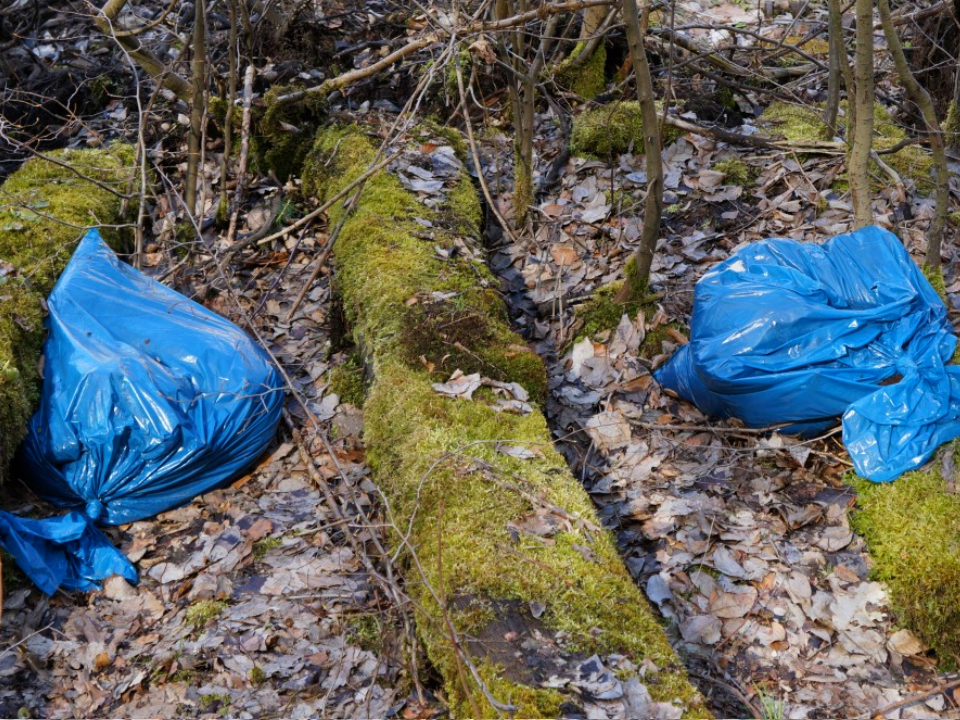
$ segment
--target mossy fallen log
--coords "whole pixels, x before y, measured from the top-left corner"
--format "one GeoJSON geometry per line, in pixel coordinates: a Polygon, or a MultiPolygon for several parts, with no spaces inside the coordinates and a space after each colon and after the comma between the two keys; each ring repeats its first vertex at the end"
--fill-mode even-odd
{"type": "MultiPolygon", "coordinates": [[[[392,542],[403,545],[408,563],[407,588],[418,607],[418,628],[429,658],[442,676],[453,717],[488,717],[498,715],[469,668],[473,665],[493,699],[515,706],[515,717],[560,717],[591,701],[584,684],[594,655],[623,688],[645,686],[654,705],[632,709],[641,716],[708,716],[657,619],[621,561],[611,535],[600,527],[591,501],[553,446],[545,419],[537,409],[522,415],[495,411],[492,390],[482,386],[471,399],[446,397],[433,388],[457,370],[524,386],[534,402],[546,399],[546,375],[541,361],[509,327],[496,282],[478,252],[480,209],[470,178],[462,170],[440,206],[430,210],[388,170],[371,177],[336,242],[337,287],[356,340],[374,377],[363,408],[368,454],[395,530],[392,542]]],[[[375,147],[359,127],[321,130],[304,171],[304,189],[320,197],[330,197],[371,166],[375,147]]],[[[409,147],[427,163],[438,136],[411,137],[409,147]]],[[[341,222],[343,209],[332,211],[331,226],[341,222]]]]}
{"type": "MultiPolygon", "coordinates": [[[[29,160],[0,186],[0,483],[6,478],[9,462],[24,433],[38,397],[38,364],[43,338],[43,302],[72,253],[85,228],[96,225],[118,225],[123,199],[88,178],[94,179],[121,194],[128,192],[133,156],[132,146],[118,145],[106,150],[68,150],[49,153],[54,162],[39,158],[29,160]]],[[[118,240],[121,235],[115,228],[103,227],[104,236],[118,240]]]]}
{"type": "MultiPolygon", "coordinates": [[[[892,483],[876,484],[858,478],[854,484],[858,494],[857,509],[852,518],[852,527],[866,540],[872,561],[871,576],[888,584],[892,607],[900,624],[912,630],[918,637],[935,650],[940,661],[946,666],[955,666],[960,653],[960,497],[955,486],[956,478],[945,479],[939,467],[904,474],[892,483]]],[[[947,466],[957,466],[959,444],[955,442],[946,452],[953,453],[953,463],[947,462],[947,466]]]]}

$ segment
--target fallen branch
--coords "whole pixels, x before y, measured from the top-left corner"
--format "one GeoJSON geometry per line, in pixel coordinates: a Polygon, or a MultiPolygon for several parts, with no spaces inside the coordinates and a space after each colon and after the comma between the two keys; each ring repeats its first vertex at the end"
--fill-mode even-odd
{"type": "Polygon", "coordinates": [[[410,42],[369,66],[347,72],[325,81],[319,85],[279,96],[274,102],[278,104],[287,104],[298,101],[311,95],[325,95],[378,73],[413,53],[431,46],[449,37],[460,37],[487,32],[494,32],[519,26],[536,19],[542,19],[559,13],[573,12],[591,7],[612,5],[614,0],[566,0],[568,1],[544,5],[539,8],[495,21],[475,21],[460,27],[449,28],[443,32],[434,31],[410,42]]]}
{"type": "Polygon", "coordinates": [[[127,5],[127,0],[107,0],[102,9],[94,15],[94,22],[100,31],[112,38],[145,70],[179,98],[188,103],[192,102],[193,90],[190,82],[179,75],[167,69],[162,61],[149,51],[143,48],[141,44],[135,37],[125,34],[123,30],[116,31],[114,25],[120,12],[127,5]]]}
{"type": "Polygon", "coordinates": [[[922,702],[940,694],[943,694],[952,689],[960,687],[960,679],[950,681],[940,684],[935,687],[879,709],[871,713],[868,713],[858,716],[858,719],[864,719],[869,717],[876,718],[883,718],[888,716],[892,712],[922,702]]]}
{"type": "Polygon", "coordinates": [[[769,79],[807,75],[818,67],[816,63],[810,63],[789,67],[762,67],[756,70],[749,69],[727,58],[718,52],[705,47],[692,38],[682,33],[665,28],[654,28],[649,32],[670,38],[676,45],[689,52],[702,55],[705,61],[732,75],[740,77],[754,77],[759,76],[769,79]]]}
{"type": "MultiPolygon", "coordinates": [[[[946,0],[942,0],[930,7],[907,14],[894,17],[892,21],[894,26],[898,26],[922,20],[948,10],[950,3],[946,0]]],[[[879,31],[883,29],[882,21],[874,24],[874,29],[879,31]]]]}
{"type": "Polygon", "coordinates": [[[846,143],[837,141],[813,140],[796,141],[778,140],[763,135],[746,135],[717,127],[704,127],[678,117],[668,115],[665,119],[667,123],[685,131],[714,138],[732,144],[768,149],[787,150],[796,152],[835,155],[845,154],[846,150],[846,143]]]}

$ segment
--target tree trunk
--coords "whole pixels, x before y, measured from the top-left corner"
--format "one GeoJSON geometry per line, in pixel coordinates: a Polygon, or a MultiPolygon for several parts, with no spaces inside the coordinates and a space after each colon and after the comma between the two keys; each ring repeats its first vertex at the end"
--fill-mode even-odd
{"type": "MultiPolygon", "coordinates": [[[[509,57],[511,70],[508,87],[514,124],[514,135],[515,163],[513,205],[515,226],[521,227],[525,224],[529,207],[533,200],[533,146],[536,80],[522,64],[526,53],[526,44],[523,30],[517,27],[512,34],[513,42],[512,52],[504,53],[505,57],[509,57]]],[[[498,0],[495,9],[497,19],[501,20],[526,10],[525,2],[513,0],[498,0]]]]}
{"type": "Polygon", "coordinates": [[[229,221],[230,213],[230,206],[227,182],[230,158],[232,153],[234,106],[236,100],[238,85],[238,57],[239,53],[237,0],[227,0],[230,25],[228,52],[228,64],[229,70],[225,101],[226,109],[223,132],[224,146],[221,161],[221,189],[220,200],[217,213],[218,221],[225,226],[229,221]]]}
{"type": "Polygon", "coordinates": [[[838,134],[837,123],[840,95],[840,87],[842,80],[842,66],[846,60],[841,13],[840,0],[828,0],[829,24],[829,57],[828,96],[824,116],[824,121],[828,129],[831,139],[838,134]]]}
{"type": "Polygon", "coordinates": [[[884,33],[901,82],[922,113],[933,156],[935,176],[935,213],[927,234],[927,245],[926,265],[935,268],[940,266],[941,243],[947,220],[949,205],[949,179],[944,137],[930,94],[917,81],[910,68],[893,23],[888,0],[878,0],[878,7],[884,33]]]}
{"type": "MultiPolygon", "coordinates": [[[[648,285],[650,272],[660,232],[664,185],[659,120],[655,104],[653,85],[643,41],[640,19],[636,0],[623,0],[623,17],[636,80],[638,98],[641,109],[647,179],[647,191],[643,226],[640,243],[633,258],[628,262],[634,265],[628,268],[623,288],[618,296],[618,301],[640,300],[648,285]]],[[[648,13],[648,6],[643,11],[648,13]]]]}
{"type": "Polygon", "coordinates": [[[869,0],[856,0],[856,48],[854,73],[855,89],[854,96],[855,114],[853,142],[848,161],[848,174],[853,205],[855,227],[860,228],[873,224],[872,193],[869,176],[869,163],[873,137],[874,72],[873,67],[873,3],[869,0]]]}
{"type": "Polygon", "coordinates": [[[954,153],[960,152],[960,62],[958,62],[955,72],[955,80],[952,100],[951,100],[945,123],[946,141],[947,148],[954,153]]]}
{"type": "Polygon", "coordinates": [[[192,80],[192,100],[190,120],[190,130],[188,140],[188,164],[185,188],[185,201],[188,211],[192,215],[197,212],[196,202],[200,155],[203,132],[204,105],[206,80],[205,76],[206,52],[205,17],[205,0],[196,0],[193,37],[192,80]]]}

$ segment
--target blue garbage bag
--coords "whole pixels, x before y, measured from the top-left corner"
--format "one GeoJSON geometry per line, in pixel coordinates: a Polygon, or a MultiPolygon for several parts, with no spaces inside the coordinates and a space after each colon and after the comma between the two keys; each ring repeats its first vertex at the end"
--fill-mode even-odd
{"type": "Polygon", "coordinates": [[[875,481],[888,481],[924,463],[942,442],[960,435],[960,368],[948,366],[957,344],[943,302],[894,235],[878,227],[869,227],[813,245],[786,239],[768,239],[744,247],[704,275],[695,288],[690,340],[654,375],[660,383],[711,416],[740,418],[750,427],[782,426],[779,431],[810,436],[832,426],[842,416],[844,442],[858,474],[875,481]]]}
{"type": "Polygon", "coordinates": [[[94,229],[84,237],[49,297],[48,337],[44,346],[44,379],[40,408],[33,417],[17,458],[21,475],[38,496],[72,512],[61,518],[31,520],[0,512],[0,543],[43,591],[51,593],[59,586],[82,590],[96,588],[99,581],[116,573],[135,580],[135,569],[95,526],[130,523],[181,505],[200,494],[232,481],[263,452],[276,432],[283,405],[282,379],[264,351],[234,324],[119,261],[94,229]]]}

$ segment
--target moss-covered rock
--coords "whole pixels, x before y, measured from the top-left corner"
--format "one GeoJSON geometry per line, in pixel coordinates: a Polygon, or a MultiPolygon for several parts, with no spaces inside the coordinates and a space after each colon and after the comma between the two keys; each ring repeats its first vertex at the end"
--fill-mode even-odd
{"type": "Polygon", "coordinates": [[[122,233],[108,226],[119,224],[122,202],[119,196],[81,176],[95,179],[125,195],[132,186],[133,147],[118,144],[106,150],[69,150],[50,153],[51,157],[74,168],[77,173],[56,163],[39,158],[30,159],[0,187],[0,295],[0,483],[5,479],[9,462],[24,433],[38,397],[38,364],[43,338],[43,301],[69,259],[76,244],[86,228],[99,225],[106,240],[121,241],[122,233]]]}
{"type": "MultiPolygon", "coordinates": [[[[522,384],[533,396],[545,394],[544,365],[510,329],[490,271],[467,252],[443,258],[435,250],[451,236],[469,240],[479,234],[477,196],[457,192],[458,220],[451,222],[448,207],[431,212],[385,170],[369,180],[353,214],[346,220],[336,248],[339,287],[347,316],[374,376],[364,405],[365,441],[378,484],[389,502],[389,521],[404,532],[391,538],[406,551],[408,587],[418,609],[418,629],[430,660],[442,675],[452,717],[492,717],[497,715],[455,648],[451,627],[493,698],[516,706],[515,717],[557,717],[578,700],[570,686],[546,687],[550,675],[565,677],[589,656],[619,654],[637,666],[646,658],[660,668],[643,679],[656,701],[677,702],[689,718],[707,714],[655,616],[622,563],[610,533],[600,528],[591,501],[554,448],[544,416],[536,410],[525,415],[496,412],[485,388],[470,400],[445,397],[431,386],[459,369],[522,384]],[[423,238],[423,219],[431,221],[433,236],[423,238]],[[523,459],[508,453],[517,447],[529,451],[523,459]]],[[[375,148],[358,127],[321,130],[303,181],[318,197],[329,197],[369,167],[375,148]]],[[[332,210],[332,223],[341,220],[340,208],[332,210]]],[[[470,181],[465,174],[458,180],[465,188],[470,181]]]]}
{"type": "MultiPolygon", "coordinates": [[[[612,103],[587,110],[574,118],[571,140],[571,152],[575,155],[600,158],[605,160],[631,150],[636,153],[643,153],[643,137],[642,116],[639,103],[635,101],[623,101],[612,103]]],[[[683,134],[680,130],[668,124],[664,129],[663,144],[668,144],[677,140],[683,134]]],[[[658,101],[658,109],[663,106],[658,101]]]]}
{"type": "MultiPolygon", "coordinates": [[[[960,652],[960,496],[945,480],[938,469],[907,473],[892,483],[877,484],[857,478],[854,482],[858,495],[858,508],[853,517],[852,527],[865,538],[873,561],[872,576],[888,584],[892,606],[900,623],[914,631],[926,644],[935,649],[942,663],[952,664],[960,652]]],[[[949,450],[956,453],[957,443],[949,450]]]]}

